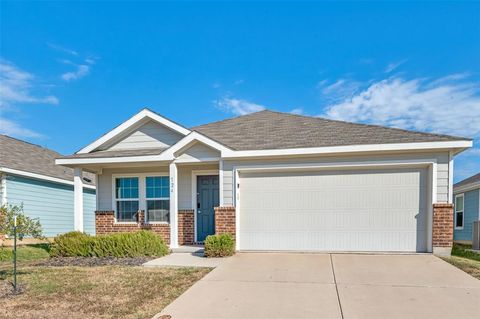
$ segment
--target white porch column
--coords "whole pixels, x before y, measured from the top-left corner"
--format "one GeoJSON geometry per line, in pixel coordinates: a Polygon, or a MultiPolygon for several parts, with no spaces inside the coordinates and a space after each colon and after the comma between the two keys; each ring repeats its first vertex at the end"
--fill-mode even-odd
{"type": "Polygon", "coordinates": [[[74,230],[83,232],[84,228],[83,227],[83,183],[82,168],[74,168],[74,230]]]}
{"type": "Polygon", "coordinates": [[[178,181],[178,174],[177,167],[175,163],[171,163],[169,167],[170,189],[170,248],[178,248],[178,181]]]}

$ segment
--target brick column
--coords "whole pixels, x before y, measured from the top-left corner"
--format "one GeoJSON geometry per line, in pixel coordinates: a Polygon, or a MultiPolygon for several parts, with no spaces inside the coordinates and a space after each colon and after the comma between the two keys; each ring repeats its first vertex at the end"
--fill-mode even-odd
{"type": "Polygon", "coordinates": [[[95,231],[96,235],[111,233],[113,229],[112,229],[114,222],[114,211],[96,211],[95,214],[95,231]]]}
{"type": "Polygon", "coordinates": [[[230,233],[235,239],[236,229],[235,207],[229,206],[221,206],[219,207],[215,207],[215,233],[219,234],[230,233]]]}
{"type": "Polygon", "coordinates": [[[178,241],[179,245],[190,245],[194,243],[194,210],[178,210],[178,241]]]}
{"type": "Polygon", "coordinates": [[[433,220],[432,239],[433,253],[437,255],[444,256],[448,256],[451,254],[451,250],[453,242],[453,224],[454,220],[453,215],[453,204],[445,203],[437,203],[433,205],[433,220]]]}

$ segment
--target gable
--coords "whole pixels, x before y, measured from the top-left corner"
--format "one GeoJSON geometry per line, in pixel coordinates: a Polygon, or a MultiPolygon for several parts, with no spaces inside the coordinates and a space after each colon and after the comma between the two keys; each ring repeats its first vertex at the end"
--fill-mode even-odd
{"type": "Polygon", "coordinates": [[[120,150],[133,149],[156,148],[165,149],[170,147],[184,137],[183,135],[161,124],[151,120],[121,135],[109,143],[98,148],[98,150],[120,150]]]}
{"type": "Polygon", "coordinates": [[[185,150],[175,153],[177,160],[183,161],[181,160],[189,161],[214,159],[218,159],[221,155],[220,152],[199,142],[197,142],[185,150]]]}

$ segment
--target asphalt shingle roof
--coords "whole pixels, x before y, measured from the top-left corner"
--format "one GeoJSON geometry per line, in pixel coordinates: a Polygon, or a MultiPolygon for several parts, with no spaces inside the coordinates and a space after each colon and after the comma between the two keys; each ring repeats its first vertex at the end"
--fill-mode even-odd
{"type": "Polygon", "coordinates": [[[63,156],[62,158],[99,158],[122,157],[139,156],[154,155],[158,155],[162,153],[162,152],[166,150],[165,148],[148,148],[144,149],[133,149],[121,150],[107,151],[109,150],[101,151],[95,151],[90,153],[76,154],[71,155],[67,156],[63,156]]]}
{"type": "MultiPolygon", "coordinates": [[[[66,180],[73,181],[73,169],[63,166],[55,165],[55,159],[62,157],[62,155],[52,150],[4,135],[0,135],[0,167],[14,169],[48,176],[66,180]]],[[[84,172],[84,182],[87,184],[94,185],[95,176],[90,173],[84,172]],[[85,178],[92,181],[93,182],[88,182],[85,178]]]]}
{"type": "Polygon", "coordinates": [[[480,173],[479,173],[475,175],[474,175],[459,182],[455,184],[454,183],[454,188],[464,186],[466,185],[475,183],[480,182],[480,173]]]}
{"type": "Polygon", "coordinates": [[[247,115],[194,127],[193,130],[205,135],[222,144],[235,150],[257,150],[340,146],[370,144],[404,143],[465,140],[467,138],[436,134],[418,132],[380,126],[345,122],[316,117],[310,117],[266,110],[247,115]]]}

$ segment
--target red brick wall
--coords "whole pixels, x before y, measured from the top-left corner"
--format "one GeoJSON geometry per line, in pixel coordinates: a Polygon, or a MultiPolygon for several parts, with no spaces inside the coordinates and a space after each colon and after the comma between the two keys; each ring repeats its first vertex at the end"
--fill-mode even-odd
{"type": "Polygon", "coordinates": [[[452,247],[453,239],[453,204],[445,203],[438,203],[433,205],[433,236],[432,241],[433,247],[452,247]]]}
{"type": "Polygon", "coordinates": [[[215,233],[218,234],[231,233],[235,239],[236,228],[235,221],[235,207],[227,206],[223,206],[219,207],[215,207],[215,233]]]}
{"type": "Polygon", "coordinates": [[[138,215],[138,221],[135,223],[115,223],[114,211],[96,211],[95,218],[96,234],[98,235],[111,233],[124,232],[132,232],[140,230],[150,230],[160,235],[164,240],[166,244],[170,243],[170,224],[153,224],[145,223],[144,212],[139,210],[138,215]]]}
{"type": "Polygon", "coordinates": [[[178,241],[179,245],[190,245],[194,243],[194,210],[178,210],[178,241]]]}

